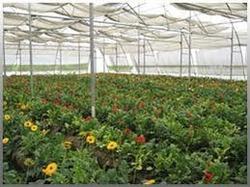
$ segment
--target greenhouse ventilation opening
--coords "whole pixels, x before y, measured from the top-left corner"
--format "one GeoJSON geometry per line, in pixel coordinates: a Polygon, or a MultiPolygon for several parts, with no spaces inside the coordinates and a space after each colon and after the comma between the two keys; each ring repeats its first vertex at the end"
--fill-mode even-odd
{"type": "Polygon", "coordinates": [[[113,3],[106,1],[101,3],[0,3],[0,41],[1,80],[0,85],[5,88],[2,96],[3,106],[0,112],[3,116],[0,121],[3,125],[3,156],[4,183],[52,183],[113,183],[150,184],[157,183],[196,184],[206,183],[227,184],[246,183],[247,179],[247,98],[246,84],[247,76],[246,46],[247,42],[247,3],[175,3],[159,2],[155,3],[143,2],[113,3]]]}

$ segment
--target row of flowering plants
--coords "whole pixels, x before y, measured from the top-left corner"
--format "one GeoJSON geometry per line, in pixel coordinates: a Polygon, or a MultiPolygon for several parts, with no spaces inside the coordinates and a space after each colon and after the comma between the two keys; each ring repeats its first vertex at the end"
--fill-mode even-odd
{"type": "Polygon", "coordinates": [[[247,142],[246,101],[247,94],[245,81],[230,81],[202,78],[178,78],[161,76],[109,75],[97,74],[96,118],[91,118],[91,108],[89,90],[90,79],[87,75],[77,76],[73,75],[61,76],[34,76],[34,89],[35,97],[31,98],[29,86],[29,77],[21,76],[15,76],[7,77],[4,81],[4,127],[3,131],[4,183],[55,184],[65,184],[96,183],[105,184],[109,183],[156,184],[160,183],[171,184],[209,184],[246,183],[247,169],[247,142]]]}

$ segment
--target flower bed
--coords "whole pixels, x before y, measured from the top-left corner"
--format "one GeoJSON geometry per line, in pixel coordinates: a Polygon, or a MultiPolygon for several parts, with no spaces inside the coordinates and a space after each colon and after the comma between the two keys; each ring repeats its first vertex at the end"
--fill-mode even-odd
{"type": "Polygon", "coordinates": [[[181,183],[189,184],[196,183],[246,183],[247,157],[246,102],[247,98],[246,82],[242,81],[233,82],[222,80],[199,78],[177,78],[161,76],[109,75],[97,74],[97,84],[96,119],[91,118],[89,88],[90,78],[84,75],[80,77],[72,75],[64,76],[34,76],[35,85],[34,89],[36,97],[32,99],[30,95],[29,84],[29,77],[8,77],[4,83],[4,135],[3,143],[4,165],[4,183],[143,183],[147,184],[160,183],[168,183],[172,184],[181,183]]]}

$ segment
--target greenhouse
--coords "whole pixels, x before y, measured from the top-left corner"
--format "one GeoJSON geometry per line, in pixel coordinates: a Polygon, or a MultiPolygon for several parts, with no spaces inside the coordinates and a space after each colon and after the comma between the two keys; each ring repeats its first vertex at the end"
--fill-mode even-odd
{"type": "Polygon", "coordinates": [[[1,63],[3,87],[3,179],[5,184],[87,184],[92,183],[107,184],[247,184],[247,67],[246,56],[247,34],[247,3],[169,3],[160,1],[156,3],[143,2],[111,3],[101,3],[4,3],[0,5],[1,43],[0,59],[1,63]]]}

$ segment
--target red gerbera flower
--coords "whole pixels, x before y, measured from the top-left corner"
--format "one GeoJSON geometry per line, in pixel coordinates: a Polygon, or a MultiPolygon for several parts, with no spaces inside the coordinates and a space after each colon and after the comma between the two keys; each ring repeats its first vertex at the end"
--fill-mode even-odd
{"type": "Polygon", "coordinates": [[[212,178],[213,180],[214,174],[213,173],[206,171],[205,170],[204,177],[205,182],[209,183],[210,181],[211,183],[212,178]]]}
{"type": "Polygon", "coordinates": [[[64,107],[68,109],[73,109],[74,108],[73,105],[69,104],[64,104],[64,107]]]}
{"type": "Polygon", "coordinates": [[[119,108],[117,104],[114,104],[112,107],[112,112],[115,113],[119,111],[119,108]]]}
{"type": "Polygon", "coordinates": [[[142,101],[140,101],[138,105],[138,107],[139,109],[143,109],[145,107],[145,103],[142,101]]]}
{"type": "Polygon", "coordinates": [[[60,105],[61,104],[61,100],[57,98],[53,101],[54,106],[55,105],[60,105]]]}
{"type": "Polygon", "coordinates": [[[43,104],[47,104],[48,102],[48,100],[46,99],[41,99],[41,101],[43,104]]]}
{"type": "Polygon", "coordinates": [[[140,135],[135,138],[136,143],[140,144],[144,144],[146,140],[145,139],[144,135],[140,135]]]}
{"type": "Polygon", "coordinates": [[[87,116],[84,120],[87,121],[89,121],[93,118],[91,116],[87,116]]]}
{"type": "Polygon", "coordinates": [[[125,135],[129,135],[131,133],[131,129],[127,128],[125,128],[124,133],[125,135]]]}
{"type": "Polygon", "coordinates": [[[188,118],[190,118],[194,115],[192,113],[188,111],[186,114],[188,118]]]}

